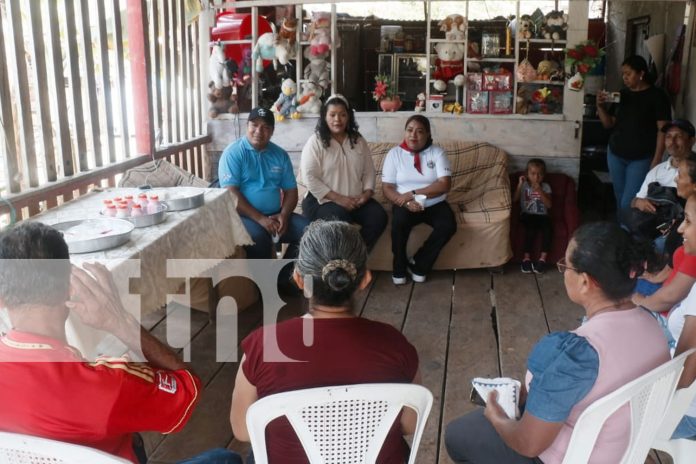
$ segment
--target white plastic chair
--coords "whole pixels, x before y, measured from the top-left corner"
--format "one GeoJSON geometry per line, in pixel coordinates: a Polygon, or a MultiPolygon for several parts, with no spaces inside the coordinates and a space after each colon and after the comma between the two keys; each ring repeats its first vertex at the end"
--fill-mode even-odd
{"type": "Polygon", "coordinates": [[[652,444],[652,448],[660,450],[665,452],[672,456],[674,464],[680,464],[693,463],[696,456],[696,440],[686,439],[671,439],[672,434],[683,417],[692,401],[696,396],[696,380],[689,387],[678,390],[674,393],[672,400],[669,405],[666,413],[659,427],[656,438],[652,444]]]}
{"type": "Polygon", "coordinates": [[[423,386],[412,384],[388,384],[384,383],[323,387],[286,392],[268,396],[253,403],[247,412],[246,421],[256,464],[266,464],[268,460],[266,446],[265,429],[269,422],[281,416],[286,416],[296,433],[311,464],[370,464],[375,462],[388,433],[403,406],[416,410],[418,418],[410,455],[409,464],[415,463],[418,447],[433,400],[432,394],[423,386]]]}
{"type": "Polygon", "coordinates": [[[7,464],[129,464],[131,462],[95,449],[78,445],[26,435],[4,432],[0,432],[0,463],[7,464]]]}
{"type": "Polygon", "coordinates": [[[592,403],[580,416],[574,429],[562,464],[586,464],[593,450],[597,437],[607,418],[626,403],[630,403],[631,417],[631,433],[628,447],[619,464],[635,464],[644,462],[655,438],[660,421],[668,407],[674,392],[686,358],[693,351],[688,351],[592,403]]]}

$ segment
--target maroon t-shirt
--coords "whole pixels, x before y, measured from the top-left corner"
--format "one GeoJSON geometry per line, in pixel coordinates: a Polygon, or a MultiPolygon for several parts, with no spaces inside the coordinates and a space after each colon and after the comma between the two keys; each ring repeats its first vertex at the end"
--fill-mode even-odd
{"type": "MultiPolygon", "coordinates": [[[[345,318],[323,319],[295,318],[276,325],[276,337],[280,350],[284,356],[305,362],[290,362],[264,361],[263,333],[270,327],[262,327],[251,333],[241,344],[246,357],[242,366],[245,377],[256,387],[259,398],[280,392],[324,386],[366,383],[411,383],[418,369],[418,356],[416,350],[401,333],[390,325],[362,318],[345,318]],[[313,324],[313,344],[306,346],[303,339],[303,324],[313,324]]],[[[281,418],[270,423],[266,431],[269,462],[273,464],[304,464],[308,462],[301,445],[287,419],[281,418]]],[[[380,453],[378,464],[402,464],[406,462],[399,420],[392,428],[380,453]]]]}

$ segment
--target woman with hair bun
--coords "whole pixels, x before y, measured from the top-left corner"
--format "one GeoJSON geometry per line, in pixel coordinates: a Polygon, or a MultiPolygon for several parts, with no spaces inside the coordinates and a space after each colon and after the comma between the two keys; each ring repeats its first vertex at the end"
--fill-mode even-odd
{"type": "Polygon", "coordinates": [[[359,132],[355,117],[345,97],[339,94],[331,95],[322,108],[315,132],[307,141],[302,151],[300,163],[300,175],[308,190],[302,202],[303,215],[310,221],[318,219],[337,220],[359,224],[361,233],[369,252],[376,243],[386,227],[388,219],[384,208],[372,198],[375,186],[375,172],[370,149],[366,141],[359,132]]]}
{"type": "MultiPolygon", "coordinates": [[[[322,386],[368,383],[420,383],[417,351],[399,331],[389,325],[359,317],[354,312],[351,299],[357,291],[365,288],[371,281],[371,272],[366,268],[367,254],[366,247],[357,229],[348,223],[336,221],[314,221],[306,230],[301,241],[294,274],[295,281],[309,299],[309,312],[304,316],[257,329],[242,342],[243,356],[238,371],[232,399],[231,424],[236,439],[249,441],[245,418],[248,407],[258,399],[275,393],[322,386]],[[305,346],[304,329],[312,324],[313,340],[309,346],[305,346]],[[276,343],[264,343],[265,338],[274,336],[276,343]]],[[[270,423],[267,429],[269,462],[286,464],[307,463],[303,448],[285,417],[270,423]]],[[[379,463],[402,464],[406,461],[407,448],[402,435],[414,433],[416,419],[415,412],[405,409],[390,431],[378,459],[379,463]]]]}
{"type": "Polygon", "coordinates": [[[607,151],[607,160],[617,205],[617,211],[628,208],[631,202],[638,192],[649,170],[661,162],[665,149],[665,141],[664,134],[661,130],[664,125],[671,120],[671,106],[669,98],[665,91],[653,85],[645,59],[635,54],[625,59],[621,67],[624,86],[620,93],[620,101],[608,108],[608,94],[600,91],[597,96],[598,115],[604,127],[612,130],[607,151]]]}
{"type": "MultiPolygon", "coordinates": [[[[651,244],[636,243],[618,224],[599,222],[581,226],[570,241],[564,258],[557,263],[559,272],[563,273],[566,291],[569,299],[585,308],[586,321],[575,331],[550,333],[537,343],[528,357],[526,383],[524,412],[519,420],[509,418],[498,403],[494,394],[489,396],[485,410],[479,409],[448,424],[445,440],[448,452],[453,461],[459,463],[531,463],[560,464],[563,460],[577,419],[590,404],[669,360],[669,353],[660,327],[646,310],[635,306],[630,299],[637,278],[643,271],[645,258],[651,251],[651,244]]],[[[606,420],[588,462],[595,464],[620,462],[630,440],[630,409],[627,404],[606,420]]]]}

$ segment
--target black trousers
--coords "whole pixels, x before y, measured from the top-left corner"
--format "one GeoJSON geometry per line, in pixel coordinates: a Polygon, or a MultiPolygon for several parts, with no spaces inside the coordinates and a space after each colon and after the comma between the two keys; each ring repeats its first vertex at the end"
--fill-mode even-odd
{"type": "Polygon", "coordinates": [[[539,215],[522,213],[520,216],[519,221],[523,226],[522,230],[524,235],[524,253],[531,253],[537,236],[541,233],[542,239],[541,252],[549,253],[552,239],[552,227],[550,215],[539,215]]]}
{"type": "Polygon", "coordinates": [[[364,205],[352,211],[350,211],[333,202],[328,202],[320,205],[317,200],[311,193],[307,193],[302,202],[303,215],[311,221],[318,219],[332,220],[338,220],[351,223],[356,223],[361,226],[360,233],[369,251],[373,248],[386,227],[388,219],[387,215],[384,209],[378,202],[373,199],[368,200],[364,205]]]}
{"type": "Polygon", "coordinates": [[[493,426],[483,415],[483,408],[479,408],[453,421],[447,425],[445,436],[446,449],[453,462],[460,464],[543,464],[539,458],[529,458],[519,454],[506,445],[493,426]]]}
{"type": "Polygon", "coordinates": [[[430,272],[441,250],[456,232],[457,224],[453,213],[449,205],[445,200],[432,206],[426,208],[421,212],[413,213],[406,208],[394,205],[392,211],[392,231],[393,273],[394,277],[406,277],[408,260],[407,253],[407,244],[412,228],[421,223],[426,223],[434,229],[413,258],[415,263],[413,270],[416,274],[425,275],[430,272]]]}

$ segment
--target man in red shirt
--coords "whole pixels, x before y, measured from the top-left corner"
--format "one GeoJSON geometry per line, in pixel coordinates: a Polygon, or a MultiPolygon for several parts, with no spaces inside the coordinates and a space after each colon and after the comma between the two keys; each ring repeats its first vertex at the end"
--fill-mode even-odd
{"type": "MultiPolygon", "coordinates": [[[[142,328],[134,317],[124,310],[110,274],[101,264],[84,264],[86,271],[71,266],[67,246],[60,232],[40,222],[22,224],[0,235],[0,303],[7,308],[13,329],[0,338],[0,430],[43,437],[92,447],[137,463],[146,461],[142,448],[133,448],[133,432],[149,430],[171,433],[181,430],[190,417],[201,392],[201,382],[170,349],[142,328]],[[66,343],[65,323],[70,311],[75,312],[87,326],[114,334],[134,352],[142,354],[148,363],[130,363],[127,358],[101,358],[92,363],[84,360],[78,351],[66,343]]],[[[228,450],[212,450],[187,462],[241,464],[240,457],[228,450]]]]}

